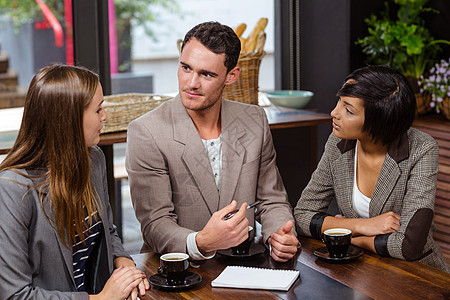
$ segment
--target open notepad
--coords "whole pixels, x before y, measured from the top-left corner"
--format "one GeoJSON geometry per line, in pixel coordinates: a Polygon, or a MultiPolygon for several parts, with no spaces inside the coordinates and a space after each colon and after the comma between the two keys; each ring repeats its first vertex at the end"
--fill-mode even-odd
{"type": "Polygon", "coordinates": [[[227,266],[224,270],[211,284],[214,287],[226,287],[239,288],[256,289],[275,290],[288,291],[299,275],[299,271],[295,270],[285,270],[275,269],[259,268],[236,266],[227,266]]]}

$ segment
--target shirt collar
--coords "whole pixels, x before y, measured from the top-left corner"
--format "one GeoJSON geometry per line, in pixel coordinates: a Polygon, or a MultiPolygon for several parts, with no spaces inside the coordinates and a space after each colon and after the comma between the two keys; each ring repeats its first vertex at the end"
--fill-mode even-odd
{"type": "MultiPolygon", "coordinates": [[[[409,146],[407,132],[405,132],[390,144],[388,150],[388,154],[398,163],[409,157],[409,146]]],[[[343,139],[336,144],[342,155],[343,154],[350,150],[355,148],[357,140],[351,140],[343,139]]]]}

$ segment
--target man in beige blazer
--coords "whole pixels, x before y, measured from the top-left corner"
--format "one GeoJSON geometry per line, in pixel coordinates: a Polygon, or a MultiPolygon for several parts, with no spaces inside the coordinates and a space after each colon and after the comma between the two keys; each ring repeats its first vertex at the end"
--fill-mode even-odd
{"type": "Polygon", "coordinates": [[[144,240],[142,251],[171,252],[186,252],[194,259],[207,259],[214,256],[216,250],[227,249],[244,241],[248,235],[248,225],[254,225],[256,219],[262,224],[263,241],[270,247],[272,257],[278,261],[285,261],[293,257],[297,250],[298,242],[293,224],[292,210],[276,165],[276,156],[265,112],[260,107],[221,99],[224,87],[236,81],[241,70],[236,66],[240,51],[240,41],[231,28],[215,22],[206,22],[193,27],[186,35],[182,46],[178,71],[179,95],[129,124],[126,164],[129,177],[132,199],[137,218],[140,222],[144,240]],[[247,204],[261,200],[255,211],[246,209],[247,204]],[[227,220],[221,219],[236,208],[240,209],[235,216],[227,220]]]}

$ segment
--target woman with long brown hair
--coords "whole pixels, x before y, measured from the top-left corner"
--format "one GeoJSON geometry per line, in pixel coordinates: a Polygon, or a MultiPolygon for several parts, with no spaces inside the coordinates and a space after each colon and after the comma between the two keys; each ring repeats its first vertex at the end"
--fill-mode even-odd
{"type": "Polygon", "coordinates": [[[136,299],[139,291],[142,296],[149,287],[145,274],[136,268],[129,255],[124,250],[113,223],[106,181],[105,157],[97,145],[102,125],[107,116],[102,107],[103,94],[98,75],[84,68],[59,65],[52,65],[39,70],[32,80],[26,98],[21,126],[16,142],[6,158],[0,165],[0,288],[0,299],[20,298],[47,299],[53,298],[86,299],[136,299]]]}

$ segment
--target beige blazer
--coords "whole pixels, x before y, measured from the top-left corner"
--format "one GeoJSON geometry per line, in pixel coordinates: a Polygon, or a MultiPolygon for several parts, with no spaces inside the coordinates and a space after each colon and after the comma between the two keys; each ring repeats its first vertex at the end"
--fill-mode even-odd
{"type": "Polygon", "coordinates": [[[190,233],[202,230],[214,212],[229,204],[233,199],[238,202],[238,206],[244,202],[251,203],[258,199],[263,202],[257,206],[256,216],[252,209],[246,212],[251,225],[256,218],[261,222],[264,241],[283,224],[289,220],[293,220],[292,210],[276,164],[276,156],[268,123],[264,110],[259,107],[226,100],[222,100],[221,116],[222,128],[222,170],[220,194],[216,185],[205,147],[178,94],[174,99],[166,102],[156,109],[131,122],[128,128],[126,166],[129,177],[132,199],[137,218],[140,222],[144,241],[143,251],[151,250],[160,253],[179,251],[186,252],[186,239],[190,233]]]}

